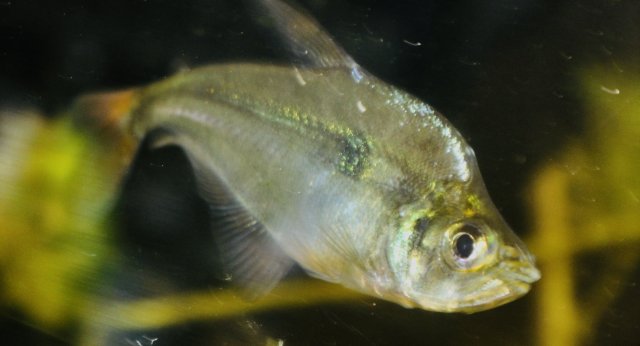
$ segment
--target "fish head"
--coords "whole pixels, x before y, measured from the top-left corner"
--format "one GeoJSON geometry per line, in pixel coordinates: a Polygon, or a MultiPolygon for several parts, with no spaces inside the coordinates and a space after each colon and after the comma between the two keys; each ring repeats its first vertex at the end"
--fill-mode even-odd
{"type": "Polygon", "coordinates": [[[405,306],[416,307],[434,311],[471,313],[488,309],[507,303],[527,293],[532,283],[541,277],[535,265],[535,260],[524,244],[506,223],[489,198],[478,173],[472,181],[443,184],[441,191],[423,201],[406,205],[400,209],[398,231],[390,242],[387,254],[389,264],[396,277],[398,296],[396,300],[405,306]]]}

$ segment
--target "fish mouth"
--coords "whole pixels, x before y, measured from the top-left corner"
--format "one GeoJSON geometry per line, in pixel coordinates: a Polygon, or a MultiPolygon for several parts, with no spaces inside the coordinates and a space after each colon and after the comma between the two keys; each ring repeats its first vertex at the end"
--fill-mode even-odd
{"type": "Polygon", "coordinates": [[[485,282],[484,289],[480,289],[478,295],[469,297],[469,306],[463,307],[460,311],[470,313],[480,311],[496,307],[510,302],[519,298],[529,292],[532,284],[541,278],[541,273],[534,263],[534,259],[531,255],[523,256],[522,255],[515,259],[506,259],[499,263],[496,273],[499,278],[485,282]]]}
{"type": "Polygon", "coordinates": [[[533,263],[524,263],[520,261],[503,261],[499,266],[501,271],[505,273],[506,278],[510,281],[517,282],[521,282],[529,285],[537,281],[541,278],[540,272],[533,263]]]}
{"type": "Polygon", "coordinates": [[[540,272],[532,262],[528,261],[511,260],[500,263],[498,269],[501,277],[497,279],[491,280],[484,284],[482,289],[480,289],[477,295],[472,295],[467,299],[467,303],[459,307],[459,311],[467,313],[471,313],[490,309],[508,303],[517,299],[529,292],[532,284],[541,278],[540,272]]]}
{"type": "Polygon", "coordinates": [[[524,248],[524,245],[517,246],[505,246],[500,253],[502,259],[498,265],[500,272],[504,275],[507,280],[530,284],[537,281],[541,278],[541,275],[535,264],[535,257],[524,248]]]}
{"type": "Polygon", "coordinates": [[[499,289],[487,291],[473,295],[450,310],[451,312],[472,313],[488,310],[511,302],[526,294],[532,286],[528,283],[517,281],[509,284],[499,289]]]}
{"type": "Polygon", "coordinates": [[[469,289],[464,299],[453,304],[448,305],[443,308],[444,311],[466,313],[474,313],[494,308],[513,301],[528,293],[531,288],[531,284],[539,280],[541,276],[540,272],[533,264],[528,261],[515,261],[513,260],[500,263],[493,278],[489,278],[485,280],[479,285],[475,285],[473,289],[469,289]]]}
{"type": "Polygon", "coordinates": [[[486,277],[482,279],[478,277],[458,286],[459,291],[452,291],[450,287],[443,286],[435,296],[424,296],[420,299],[416,299],[417,305],[428,310],[446,312],[465,313],[469,314],[491,309],[513,301],[525,295],[531,288],[531,284],[540,279],[540,272],[533,266],[524,266],[518,262],[505,264],[503,268],[496,268],[500,273],[477,273],[486,277]]]}

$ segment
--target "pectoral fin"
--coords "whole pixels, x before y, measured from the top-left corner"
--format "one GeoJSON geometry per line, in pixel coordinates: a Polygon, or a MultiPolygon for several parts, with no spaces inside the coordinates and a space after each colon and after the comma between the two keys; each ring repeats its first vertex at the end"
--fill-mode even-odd
{"type": "Polygon", "coordinates": [[[224,269],[231,278],[232,282],[242,287],[248,298],[257,298],[269,292],[293,265],[293,261],[284,253],[270,235],[264,226],[238,201],[212,169],[201,163],[190,154],[200,194],[210,207],[211,228],[215,235],[222,259],[224,269]]]}

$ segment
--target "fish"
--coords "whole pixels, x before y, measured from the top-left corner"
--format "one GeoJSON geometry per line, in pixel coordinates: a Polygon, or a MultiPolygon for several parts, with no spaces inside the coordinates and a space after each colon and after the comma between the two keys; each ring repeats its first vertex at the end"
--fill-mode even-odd
{"type": "Polygon", "coordinates": [[[223,63],[194,68],[150,85],[121,92],[92,95],[79,99],[76,108],[87,116],[80,120],[116,137],[124,148],[138,148],[146,138],[152,147],[180,146],[191,163],[201,197],[209,204],[212,227],[225,271],[233,282],[255,299],[269,292],[296,264],[311,276],[407,307],[433,311],[474,313],[501,305],[524,295],[541,276],[532,254],[508,225],[491,200],[482,179],[474,152],[457,129],[433,107],[407,92],[382,81],[356,63],[309,14],[281,0],[257,0],[253,2],[301,62],[295,64],[223,63]]]}

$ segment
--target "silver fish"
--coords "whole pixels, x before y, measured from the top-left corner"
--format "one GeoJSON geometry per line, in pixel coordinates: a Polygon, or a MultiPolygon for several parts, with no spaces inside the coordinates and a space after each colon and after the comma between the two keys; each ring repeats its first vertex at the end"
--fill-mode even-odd
{"type": "Polygon", "coordinates": [[[313,19],[279,0],[262,0],[258,3],[266,10],[277,28],[306,63],[297,67],[263,64],[223,64],[198,68],[129,93],[127,111],[117,116],[110,115],[103,121],[130,137],[134,146],[152,133],[154,146],[177,145],[183,148],[194,168],[201,195],[211,206],[212,220],[226,269],[237,283],[257,295],[265,293],[283,277],[295,261],[311,275],[408,307],[447,312],[473,312],[498,306],[522,296],[540,276],[531,254],[507,225],[488,196],[471,149],[457,130],[443,117],[423,101],[372,76],[347,55],[313,19]]]}

